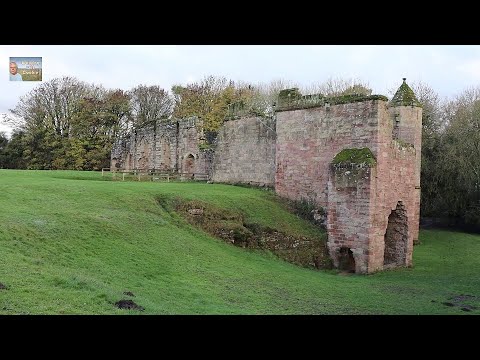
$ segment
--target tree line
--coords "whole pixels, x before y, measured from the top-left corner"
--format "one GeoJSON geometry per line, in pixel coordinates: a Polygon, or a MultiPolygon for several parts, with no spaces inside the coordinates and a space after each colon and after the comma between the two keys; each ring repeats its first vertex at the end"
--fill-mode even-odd
{"type": "Polygon", "coordinates": [[[421,200],[421,217],[443,217],[457,219],[463,224],[480,229],[480,86],[466,89],[456,96],[450,99],[442,99],[431,87],[424,83],[419,83],[411,86],[423,106],[422,127],[421,200]]]}
{"type": "MultiPolygon", "coordinates": [[[[215,133],[228,114],[228,105],[240,102],[257,114],[271,115],[279,91],[286,88],[299,87],[302,93],[320,93],[326,96],[356,94],[371,95],[371,90],[368,84],[356,79],[332,79],[306,87],[287,81],[277,80],[267,84],[254,84],[232,81],[222,77],[208,76],[201,80],[187,85],[175,85],[168,91],[158,86],[140,85],[128,91],[117,89],[106,89],[102,86],[87,83],[71,77],[57,78],[41,84],[22,97],[8,117],[7,122],[15,128],[10,140],[0,132],[0,168],[25,169],[56,169],[97,170],[109,166],[111,149],[115,140],[138,128],[155,125],[158,119],[182,118],[194,115],[203,118],[204,130],[215,133]]],[[[467,224],[480,226],[480,87],[467,89],[452,99],[443,99],[426,83],[411,84],[423,108],[423,128],[421,182],[421,216],[458,218],[467,224]]]]}

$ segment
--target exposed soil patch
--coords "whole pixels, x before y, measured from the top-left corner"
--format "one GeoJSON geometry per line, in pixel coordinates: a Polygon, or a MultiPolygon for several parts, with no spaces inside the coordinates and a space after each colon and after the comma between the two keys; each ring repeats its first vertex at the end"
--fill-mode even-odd
{"type": "Polygon", "coordinates": [[[337,273],[337,275],[342,276],[349,276],[354,274],[354,270],[353,272],[351,271],[341,271],[337,273]]]}
{"type": "Polygon", "coordinates": [[[121,309],[126,309],[133,310],[144,311],[144,308],[138,305],[134,302],[131,300],[124,300],[124,299],[115,303],[115,306],[121,309]]]}
{"type": "Polygon", "coordinates": [[[255,223],[247,222],[244,215],[238,212],[227,209],[218,208],[210,204],[198,201],[185,201],[177,198],[174,202],[174,210],[191,224],[214,236],[234,245],[245,248],[269,250],[284,260],[304,267],[323,268],[331,268],[332,264],[327,252],[326,241],[320,238],[312,238],[295,236],[278,230],[255,223]]]}
{"type": "Polygon", "coordinates": [[[128,296],[135,297],[135,296],[132,292],[128,291],[124,291],[126,292],[123,292],[123,294],[128,296]]]}
{"type": "Polygon", "coordinates": [[[475,300],[476,298],[476,296],[470,295],[462,295],[464,294],[456,296],[451,299],[454,302],[463,302],[467,300],[475,300]]]}
{"type": "Polygon", "coordinates": [[[443,305],[451,307],[460,307],[462,311],[466,311],[467,312],[478,309],[478,306],[475,306],[471,304],[465,303],[468,302],[478,302],[480,299],[473,295],[460,294],[449,299],[451,301],[447,302],[442,302],[443,305]]]}
{"type": "Polygon", "coordinates": [[[0,283],[0,290],[8,290],[7,286],[6,286],[2,283],[0,283]]]}

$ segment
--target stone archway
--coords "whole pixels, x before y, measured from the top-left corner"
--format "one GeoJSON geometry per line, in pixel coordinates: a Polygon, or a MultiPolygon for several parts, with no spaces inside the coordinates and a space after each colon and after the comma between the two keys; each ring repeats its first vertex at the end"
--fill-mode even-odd
{"type": "Polygon", "coordinates": [[[351,273],[355,273],[356,269],[355,268],[355,261],[352,250],[350,248],[346,247],[341,247],[338,251],[338,269],[344,271],[350,272],[351,273]]]}
{"type": "Polygon", "coordinates": [[[121,168],[121,164],[119,159],[115,157],[113,158],[112,159],[112,167],[111,171],[119,170],[121,168]]]}
{"type": "Polygon", "coordinates": [[[189,178],[193,178],[194,174],[195,164],[195,158],[193,154],[188,154],[184,159],[183,173],[189,178]]]}
{"type": "Polygon", "coordinates": [[[384,268],[397,267],[406,265],[406,259],[408,239],[408,220],[405,207],[400,200],[397,204],[396,209],[391,212],[388,219],[388,224],[384,238],[385,242],[384,259],[384,268]]]}

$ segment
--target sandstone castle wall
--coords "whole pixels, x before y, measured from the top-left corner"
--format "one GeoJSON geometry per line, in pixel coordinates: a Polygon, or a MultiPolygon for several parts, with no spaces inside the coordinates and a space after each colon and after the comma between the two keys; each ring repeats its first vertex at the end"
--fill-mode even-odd
{"type": "Polygon", "coordinates": [[[275,153],[276,145],[275,122],[273,119],[253,117],[248,117],[235,120],[227,121],[220,130],[218,134],[213,167],[212,181],[216,182],[235,183],[240,182],[273,187],[275,182],[275,153]]]}
{"type": "MultiPolygon", "coordinates": [[[[295,200],[308,199],[325,208],[327,213],[328,249],[336,267],[359,273],[369,273],[392,267],[412,265],[413,244],[418,240],[420,201],[420,181],[422,110],[415,101],[413,93],[405,81],[389,104],[383,97],[375,96],[349,102],[331,104],[323,100],[311,106],[286,106],[278,108],[273,118],[243,116],[235,120],[226,121],[219,130],[214,149],[201,149],[203,137],[201,120],[194,118],[157,123],[155,127],[136,131],[127,138],[118,141],[112,152],[112,167],[126,170],[151,168],[165,171],[192,174],[207,174],[213,182],[238,183],[272,186],[280,196],[295,200]],[[366,148],[373,156],[373,162],[335,163],[336,156],[343,151],[357,151],[366,148]]],[[[299,96],[294,90],[288,96],[299,96]]]]}

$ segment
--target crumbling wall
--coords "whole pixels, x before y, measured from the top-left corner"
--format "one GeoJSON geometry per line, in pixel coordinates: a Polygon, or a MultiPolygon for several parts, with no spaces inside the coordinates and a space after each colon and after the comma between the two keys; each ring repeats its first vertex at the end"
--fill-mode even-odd
{"type": "Polygon", "coordinates": [[[123,138],[118,138],[114,143],[112,147],[111,156],[111,163],[110,167],[112,171],[125,169],[128,164],[127,162],[129,154],[131,139],[131,134],[123,138]]]}
{"type": "Polygon", "coordinates": [[[320,97],[302,97],[294,91],[286,91],[274,118],[255,117],[244,114],[239,118],[225,122],[219,130],[215,147],[208,149],[200,146],[204,141],[201,121],[195,118],[159,123],[155,128],[138,130],[122,142],[117,142],[112,151],[112,167],[122,166],[126,169],[139,168],[153,168],[183,173],[187,171],[190,176],[210,174],[214,182],[239,183],[273,186],[280,196],[296,200],[307,199],[327,208],[328,248],[335,265],[361,273],[369,273],[391,266],[408,266],[412,264],[413,243],[418,239],[420,200],[421,108],[415,104],[408,106],[401,101],[389,105],[383,97],[375,95],[367,98],[352,98],[342,97],[331,104],[329,99],[320,97]],[[335,157],[346,149],[354,150],[352,154],[368,151],[373,162],[337,162],[335,157]]]}
{"type": "MultiPolygon", "coordinates": [[[[369,273],[392,266],[388,259],[392,246],[402,251],[402,263],[396,260],[393,266],[411,266],[412,260],[414,238],[418,235],[419,191],[416,187],[418,176],[417,159],[419,150],[412,144],[407,143],[405,139],[394,139],[395,116],[396,108],[388,108],[387,103],[383,102],[378,105],[375,131],[370,148],[375,159],[375,166],[370,167],[357,174],[346,168],[337,167],[335,171],[331,169],[328,196],[328,247],[334,263],[338,264],[340,248],[345,247],[352,250],[356,266],[356,272],[369,273]],[[391,237],[392,229],[388,227],[392,212],[400,211],[401,206],[401,215],[396,219],[406,226],[400,229],[402,236],[391,237]],[[397,245],[388,244],[388,241],[400,241],[397,245]],[[399,243],[406,237],[406,244],[399,243]],[[353,180],[353,184],[345,180],[353,180]]],[[[404,117],[400,122],[400,127],[415,126],[416,130],[406,131],[410,134],[417,133],[412,139],[417,143],[419,132],[421,135],[421,109],[416,106],[402,112],[404,117]]]]}
{"type": "Polygon", "coordinates": [[[367,101],[276,112],[277,121],[276,164],[275,189],[279,195],[296,200],[304,198],[313,200],[323,207],[327,205],[328,190],[327,186],[329,177],[330,164],[335,155],[345,148],[368,148],[376,153],[376,139],[378,132],[378,112],[379,104],[386,102],[379,100],[367,101]]]}
{"type": "Polygon", "coordinates": [[[154,158],[154,142],[155,134],[152,127],[146,127],[141,129],[137,129],[134,133],[135,135],[135,147],[133,156],[134,160],[133,169],[149,169],[153,168],[154,158]]]}
{"type": "Polygon", "coordinates": [[[205,150],[200,150],[198,158],[196,165],[195,173],[200,175],[198,178],[204,179],[206,175],[210,179],[213,174],[213,167],[215,152],[213,149],[203,149],[205,150]]]}
{"type": "Polygon", "coordinates": [[[418,234],[419,204],[419,164],[421,124],[421,108],[413,106],[389,107],[384,100],[370,100],[361,102],[292,109],[277,112],[276,170],[275,187],[278,195],[297,200],[304,198],[314,200],[321,206],[327,206],[329,239],[328,246],[334,263],[338,266],[341,254],[352,252],[357,272],[364,273],[383,269],[385,256],[385,236],[389,217],[401,201],[408,226],[408,239],[404,266],[412,265],[413,241],[418,234]],[[332,171],[332,159],[344,149],[358,149],[369,148],[376,160],[375,166],[357,169],[353,168],[338,168],[332,171]],[[394,126],[398,126],[395,140],[394,126]]]}
{"type": "Polygon", "coordinates": [[[392,107],[388,108],[386,104],[379,109],[378,143],[376,156],[377,160],[377,175],[374,180],[375,195],[372,199],[372,206],[371,237],[369,249],[370,256],[369,263],[369,272],[384,269],[385,251],[385,235],[387,231],[389,217],[397,208],[399,201],[406,217],[408,239],[404,266],[412,266],[413,245],[418,236],[420,204],[419,173],[420,173],[419,160],[421,149],[421,115],[422,111],[420,107],[392,107]],[[400,133],[409,134],[407,138],[403,137],[393,139],[393,130],[396,120],[400,121],[400,133]],[[403,114],[401,118],[395,117],[399,113],[403,114]],[[411,140],[413,144],[406,142],[411,140]]]}
{"type": "Polygon", "coordinates": [[[194,117],[190,118],[178,120],[177,144],[178,171],[181,173],[191,172],[193,174],[197,171],[199,152],[199,140],[201,137],[200,128],[201,130],[201,121],[194,117]],[[188,165],[193,161],[192,168],[188,165]]]}
{"type": "Polygon", "coordinates": [[[395,210],[392,211],[388,218],[388,223],[384,238],[385,247],[384,254],[384,268],[401,266],[405,266],[406,262],[406,253],[408,246],[408,218],[406,215],[405,207],[401,201],[399,201],[395,210]]]}
{"type": "Polygon", "coordinates": [[[154,167],[156,170],[168,172],[176,172],[178,164],[177,163],[178,159],[177,154],[177,121],[158,121],[156,128],[156,141],[155,148],[154,167]]]}
{"type": "Polygon", "coordinates": [[[275,179],[275,143],[276,139],[275,130],[275,122],[272,118],[252,117],[247,117],[236,120],[226,121],[219,131],[217,139],[213,169],[213,174],[212,178],[214,182],[235,183],[247,183],[256,185],[273,186],[275,179]]]}
{"type": "Polygon", "coordinates": [[[213,156],[210,152],[201,152],[199,148],[199,144],[202,140],[203,134],[201,129],[202,125],[200,120],[194,117],[180,120],[159,120],[155,125],[134,130],[126,138],[118,140],[114,145],[111,156],[111,168],[128,170],[137,169],[145,169],[169,172],[183,172],[187,160],[193,158],[193,168],[192,172],[205,174],[211,172],[213,156]]]}
{"type": "Polygon", "coordinates": [[[377,174],[373,154],[368,148],[364,148],[367,152],[369,158],[343,162],[337,161],[337,157],[345,152],[349,154],[355,152],[360,154],[364,150],[356,149],[343,150],[336,156],[329,170],[327,217],[328,243],[329,252],[335,267],[341,267],[342,253],[350,253],[353,258],[355,266],[355,273],[368,273],[369,247],[371,239],[370,225],[373,216],[372,201],[375,195],[374,180],[377,174]]]}

